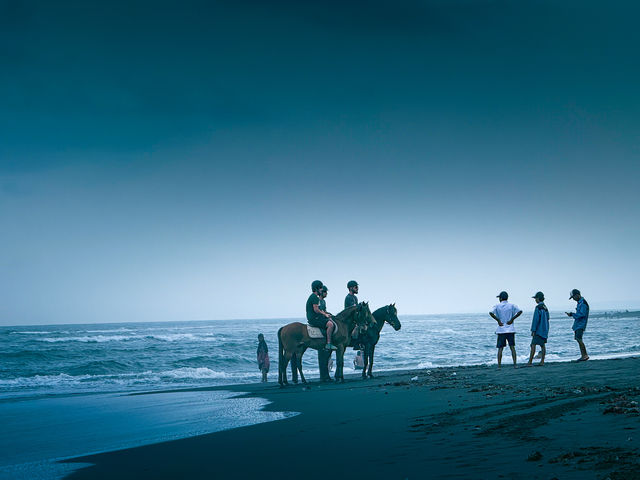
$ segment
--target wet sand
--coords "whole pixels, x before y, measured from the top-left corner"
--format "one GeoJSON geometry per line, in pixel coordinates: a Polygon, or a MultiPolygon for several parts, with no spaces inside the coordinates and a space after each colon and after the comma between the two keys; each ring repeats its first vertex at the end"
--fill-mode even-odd
{"type": "Polygon", "coordinates": [[[287,419],[175,441],[72,459],[68,461],[94,464],[69,474],[68,479],[157,479],[298,478],[465,479],[592,479],[631,480],[640,478],[640,357],[579,363],[551,363],[541,367],[521,368],[488,366],[462,367],[380,373],[379,377],[365,381],[353,376],[343,384],[321,384],[316,382],[280,389],[276,383],[243,385],[223,388],[269,399],[268,410],[301,412],[287,419]]]}

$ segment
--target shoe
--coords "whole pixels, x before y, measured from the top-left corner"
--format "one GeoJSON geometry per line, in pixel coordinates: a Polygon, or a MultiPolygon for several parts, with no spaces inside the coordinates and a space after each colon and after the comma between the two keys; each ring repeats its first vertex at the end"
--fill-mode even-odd
{"type": "Polygon", "coordinates": [[[337,350],[337,347],[333,346],[331,343],[327,343],[325,346],[325,350],[331,351],[333,350],[337,350]]]}

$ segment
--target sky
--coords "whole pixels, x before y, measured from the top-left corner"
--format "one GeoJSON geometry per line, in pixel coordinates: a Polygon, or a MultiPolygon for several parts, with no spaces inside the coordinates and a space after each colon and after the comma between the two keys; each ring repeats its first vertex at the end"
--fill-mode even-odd
{"type": "Polygon", "coordinates": [[[360,282],[360,298],[375,308],[395,301],[400,314],[488,312],[502,289],[523,309],[533,309],[532,294],[542,289],[551,310],[570,309],[569,290],[579,287],[593,309],[640,308],[637,276],[640,269],[640,117],[639,6],[636,2],[463,0],[299,2],[285,1],[0,1],[0,325],[302,317],[311,281],[319,279],[329,286],[328,309],[339,313],[351,278],[360,282]]]}

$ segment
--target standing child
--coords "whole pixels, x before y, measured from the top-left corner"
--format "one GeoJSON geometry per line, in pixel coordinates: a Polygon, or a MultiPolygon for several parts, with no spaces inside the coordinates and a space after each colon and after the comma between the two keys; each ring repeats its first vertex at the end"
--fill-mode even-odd
{"type": "Polygon", "coordinates": [[[258,336],[259,343],[257,350],[257,358],[259,370],[262,372],[262,381],[263,383],[267,382],[267,374],[269,370],[270,364],[267,345],[265,341],[262,332],[258,336]]]}
{"type": "Polygon", "coordinates": [[[531,366],[535,353],[536,345],[539,345],[541,350],[541,359],[539,365],[543,367],[546,353],[546,349],[545,345],[547,341],[549,330],[549,313],[544,301],[545,298],[543,292],[538,291],[532,298],[534,298],[537,304],[534,312],[531,328],[531,335],[532,337],[530,355],[529,360],[527,365],[531,366]]]}

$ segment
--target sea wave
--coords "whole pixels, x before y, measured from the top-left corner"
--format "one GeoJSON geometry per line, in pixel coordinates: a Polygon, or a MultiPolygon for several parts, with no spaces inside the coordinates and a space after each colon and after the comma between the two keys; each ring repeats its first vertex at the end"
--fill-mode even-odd
{"type": "Polygon", "coordinates": [[[234,379],[256,377],[256,373],[240,373],[242,372],[231,373],[220,371],[212,370],[206,367],[200,367],[196,368],[190,367],[185,367],[158,373],[159,376],[177,379],[234,379]]]}
{"type": "Polygon", "coordinates": [[[98,335],[96,336],[87,336],[65,337],[45,337],[37,340],[37,341],[49,343],[71,342],[94,343],[99,343],[119,341],[128,341],[140,338],[135,336],[113,335],[98,335]]]}

